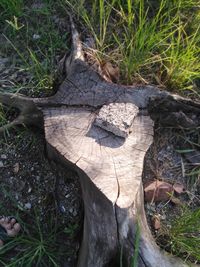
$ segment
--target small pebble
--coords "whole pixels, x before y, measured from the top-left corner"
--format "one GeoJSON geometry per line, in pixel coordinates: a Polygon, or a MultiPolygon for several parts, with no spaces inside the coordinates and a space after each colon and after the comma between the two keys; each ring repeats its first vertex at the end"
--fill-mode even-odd
{"type": "Polygon", "coordinates": [[[73,216],[76,217],[78,213],[77,210],[74,210],[73,212],[73,216]]]}
{"type": "Polygon", "coordinates": [[[25,203],[24,208],[27,209],[31,209],[32,206],[31,203],[27,202],[29,203],[25,203]]]}
{"type": "Polygon", "coordinates": [[[4,154],[2,154],[1,157],[1,159],[7,159],[7,156],[4,154]]]}
{"type": "Polygon", "coordinates": [[[67,212],[66,211],[65,207],[62,205],[60,205],[60,211],[63,213],[67,212]]]}
{"type": "Polygon", "coordinates": [[[0,161],[0,167],[3,167],[4,165],[2,161],[0,161]]]}
{"type": "Polygon", "coordinates": [[[40,39],[40,35],[36,34],[33,34],[33,39],[36,40],[40,39]]]}
{"type": "Polygon", "coordinates": [[[71,213],[75,212],[74,211],[73,208],[70,208],[69,211],[71,213]]]}
{"type": "Polygon", "coordinates": [[[29,193],[31,193],[32,189],[33,188],[29,187],[28,192],[29,193]]]}

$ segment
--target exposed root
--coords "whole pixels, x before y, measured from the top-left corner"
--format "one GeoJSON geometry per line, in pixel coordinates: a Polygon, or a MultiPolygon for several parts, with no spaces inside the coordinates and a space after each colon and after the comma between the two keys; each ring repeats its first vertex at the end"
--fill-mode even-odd
{"type": "Polygon", "coordinates": [[[23,124],[23,121],[19,118],[21,117],[17,117],[15,120],[7,124],[2,126],[1,128],[0,126],[0,134],[1,134],[7,131],[16,126],[23,124]]]}
{"type": "Polygon", "coordinates": [[[43,116],[41,110],[37,107],[32,98],[27,97],[17,94],[4,93],[0,92],[0,103],[1,103],[6,106],[12,107],[18,109],[20,113],[16,119],[9,123],[0,127],[0,134],[16,126],[25,124],[28,125],[35,125],[41,127],[43,126],[43,116]]]}
{"type": "Polygon", "coordinates": [[[148,110],[150,114],[152,119],[160,123],[160,125],[173,127],[190,128],[195,128],[200,126],[200,103],[194,101],[190,99],[187,99],[177,95],[176,95],[169,94],[164,97],[162,96],[163,97],[158,96],[150,97],[148,105],[148,110]]]}
{"type": "Polygon", "coordinates": [[[84,61],[84,55],[82,47],[82,45],[79,34],[74,24],[71,14],[68,13],[70,20],[71,28],[72,42],[71,49],[71,53],[66,53],[62,59],[60,60],[58,68],[58,74],[62,77],[58,77],[60,84],[63,80],[71,70],[71,67],[74,61],[78,59],[82,61],[84,61]]]}
{"type": "Polygon", "coordinates": [[[9,93],[0,92],[0,103],[1,103],[10,107],[14,107],[20,110],[22,110],[26,108],[27,103],[33,102],[32,99],[19,94],[15,94],[9,93]]]}
{"type": "Polygon", "coordinates": [[[71,26],[72,42],[72,60],[80,59],[80,60],[84,61],[84,56],[83,52],[82,45],[79,34],[75,26],[71,15],[69,14],[71,26]]]}
{"type": "Polygon", "coordinates": [[[186,112],[200,114],[200,103],[196,101],[179,96],[180,95],[172,94],[169,93],[164,96],[158,96],[160,95],[150,97],[148,107],[149,111],[153,110],[157,111],[156,110],[170,111],[170,112],[174,111],[175,112],[181,110],[184,112],[186,112]]]}

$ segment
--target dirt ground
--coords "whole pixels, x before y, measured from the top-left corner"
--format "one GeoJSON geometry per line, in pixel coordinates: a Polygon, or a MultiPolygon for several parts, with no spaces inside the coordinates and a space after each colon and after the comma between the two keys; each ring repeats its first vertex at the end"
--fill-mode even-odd
{"type": "MultiPolygon", "coordinates": [[[[10,215],[19,217],[22,222],[27,224],[27,228],[31,224],[35,224],[36,217],[44,227],[44,231],[50,232],[49,223],[53,215],[54,225],[56,220],[58,230],[59,228],[62,232],[62,236],[58,238],[58,242],[65,250],[68,255],[63,259],[65,266],[73,266],[73,262],[75,262],[80,240],[80,231],[82,223],[82,205],[81,194],[77,176],[73,173],[48,161],[45,156],[45,147],[44,138],[42,133],[38,133],[38,129],[32,129],[32,131],[25,129],[19,129],[11,132],[5,139],[1,139],[0,148],[0,184],[1,188],[0,193],[2,215],[10,215]]],[[[32,229],[29,230],[31,235],[32,229]]]]}
{"type": "Polygon", "coordinates": [[[162,128],[157,125],[155,128],[154,142],[147,153],[145,159],[145,166],[143,176],[143,180],[144,186],[150,182],[157,180],[166,182],[172,185],[177,183],[183,187],[183,191],[179,195],[175,192],[173,196],[166,201],[161,201],[157,202],[145,203],[145,208],[149,225],[153,235],[155,238],[158,245],[170,251],[169,242],[166,242],[166,238],[167,228],[170,232],[172,225],[178,216],[180,216],[184,208],[189,208],[190,210],[194,210],[200,206],[200,178],[199,174],[200,162],[199,142],[200,134],[199,129],[190,130],[166,128],[162,128]],[[159,220],[160,228],[156,229],[153,219],[156,215],[159,220]]]}

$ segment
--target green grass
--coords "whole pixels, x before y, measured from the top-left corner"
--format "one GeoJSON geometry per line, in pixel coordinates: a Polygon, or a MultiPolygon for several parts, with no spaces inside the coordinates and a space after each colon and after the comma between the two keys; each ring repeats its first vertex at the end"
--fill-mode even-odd
{"type": "Polygon", "coordinates": [[[140,238],[140,229],[138,221],[136,223],[136,228],[134,240],[134,252],[132,258],[131,256],[131,261],[129,265],[127,263],[127,259],[124,258],[123,251],[123,243],[120,250],[119,267],[126,267],[124,266],[131,267],[137,267],[138,265],[139,250],[140,238]]]}
{"type": "Polygon", "coordinates": [[[180,87],[181,90],[185,88],[190,89],[194,88],[192,86],[193,81],[194,81],[200,77],[200,66],[199,55],[200,51],[199,46],[200,43],[199,32],[200,34],[199,27],[191,34],[189,36],[186,32],[185,26],[180,20],[175,27],[177,27],[176,31],[176,35],[172,35],[171,42],[169,46],[164,53],[165,58],[164,63],[165,68],[167,73],[166,78],[166,84],[170,86],[170,85],[174,88],[180,87]],[[182,85],[182,89],[180,86],[178,85],[182,85]]]}
{"type": "Polygon", "coordinates": [[[76,232],[79,227],[80,227],[78,223],[74,223],[76,224],[71,224],[64,228],[63,233],[64,233],[68,235],[68,238],[73,239],[76,232]]]}
{"type": "MultiPolygon", "coordinates": [[[[5,109],[5,107],[3,107],[3,106],[0,102],[0,127],[1,127],[9,123],[8,119],[10,110],[9,109],[5,109]]],[[[9,136],[9,130],[6,129],[3,133],[4,138],[6,141],[7,136],[9,136]]],[[[0,133],[0,137],[1,135],[2,133],[0,133]]],[[[0,143],[1,145],[1,141],[2,141],[1,139],[0,143]]]]}
{"type": "Polygon", "coordinates": [[[63,12],[62,8],[59,4],[49,0],[44,2],[42,6],[33,8],[30,4],[24,3],[25,7],[20,14],[18,13],[12,13],[12,15],[7,13],[6,5],[3,6],[3,11],[1,11],[2,18],[1,29],[5,42],[0,51],[2,55],[10,57],[15,64],[16,69],[29,77],[25,83],[14,81],[12,87],[5,90],[14,91],[22,91],[29,95],[52,94],[53,83],[58,57],[62,56],[67,51],[67,37],[69,33],[58,31],[58,27],[53,19],[57,14],[64,18],[65,13],[63,12]]]}
{"type": "Polygon", "coordinates": [[[72,238],[76,232],[77,233],[78,226],[77,224],[64,227],[60,223],[57,214],[52,211],[47,214],[45,219],[38,207],[31,211],[31,213],[27,211],[21,206],[17,204],[15,199],[10,195],[8,187],[1,186],[1,192],[3,192],[6,197],[3,203],[0,204],[0,215],[9,216],[13,214],[21,226],[21,230],[19,234],[13,238],[10,238],[4,246],[0,250],[0,265],[3,267],[38,267],[59,267],[68,256],[73,254],[69,249],[69,245],[67,242],[68,238],[72,238]],[[9,209],[8,206],[8,200],[9,202],[9,209]]]}
{"type": "Polygon", "coordinates": [[[12,16],[20,16],[22,14],[23,10],[24,1],[22,0],[1,0],[0,3],[0,10],[1,16],[0,21],[5,20],[3,19],[8,18],[12,16]]]}
{"type": "MultiPolygon", "coordinates": [[[[37,216],[36,215],[34,223],[36,226],[35,232],[29,233],[28,229],[22,231],[25,231],[20,234],[9,242],[2,248],[0,252],[1,258],[0,263],[1,261],[1,266],[5,266],[9,267],[14,266],[31,266],[29,267],[36,266],[58,266],[56,257],[58,257],[56,252],[57,246],[55,238],[56,237],[55,233],[50,231],[48,234],[44,234],[37,216]],[[17,249],[15,248],[19,248],[19,252],[10,259],[8,255],[17,249]]],[[[26,226],[22,223],[23,230],[26,226]]]]}
{"type": "Polygon", "coordinates": [[[39,8],[32,8],[23,1],[5,1],[1,0],[1,16],[3,28],[3,33],[8,43],[5,53],[9,54],[11,50],[16,54],[17,53],[20,61],[17,67],[32,75],[32,79],[26,85],[14,84],[18,91],[26,87],[27,91],[33,91],[39,93],[52,90],[54,73],[56,68],[55,59],[58,54],[62,54],[66,47],[66,38],[68,33],[62,34],[56,28],[55,23],[52,19],[53,15],[58,14],[64,17],[66,8],[70,7],[84,23],[93,36],[96,43],[95,55],[101,62],[108,61],[113,62],[119,66],[121,73],[121,82],[131,84],[135,82],[150,83],[158,84],[172,90],[190,90],[198,96],[199,92],[195,82],[200,80],[200,63],[199,59],[200,49],[200,36],[199,32],[200,16],[200,0],[182,0],[170,1],[160,0],[156,1],[152,0],[147,1],[141,0],[134,1],[130,0],[114,0],[110,1],[102,0],[89,1],[81,0],[76,1],[61,0],[56,2],[49,0],[44,1],[44,5],[39,8]],[[33,39],[34,34],[39,35],[38,39],[33,39]]]}
{"type": "Polygon", "coordinates": [[[49,231],[45,230],[42,224],[39,220],[38,214],[34,214],[32,225],[24,224],[26,223],[21,222],[22,227],[23,231],[19,235],[12,239],[6,244],[3,247],[0,251],[0,260],[1,266],[11,267],[24,266],[30,267],[35,266],[48,266],[57,267],[59,266],[60,258],[67,255],[67,251],[64,251],[64,247],[61,246],[61,242],[59,243],[57,239],[59,232],[57,232],[56,225],[49,226],[49,231]]]}
{"type": "Polygon", "coordinates": [[[140,81],[144,83],[156,83],[163,86],[167,86],[170,89],[193,89],[195,80],[200,78],[200,67],[199,54],[200,50],[199,41],[200,3],[198,0],[156,1],[151,0],[149,1],[140,0],[136,1],[127,0],[123,1],[119,0],[108,1],[104,0],[86,1],[82,0],[76,1],[72,1],[62,0],[70,6],[78,16],[82,18],[96,42],[97,49],[96,54],[103,60],[109,60],[114,62],[119,65],[121,72],[121,78],[123,82],[129,84],[140,81]],[[195,27],[193,24],[195,19],[195,27]]]}
{"type": "Polygon", "coordinates": [[[4,110],[2,104],[0,104],[0,127],[6,124],[7,122],[5,108],[4,110]]]}
{"type": "Polygon", "coordinates": [[[168,232],[169,238],[169,242],[171,246],[171,251],[175,254],[179,256],[183,256],[183,254],[185,258],[191,257],[195,262],[195,260],[199,262],[200,262],[200,253],[199,255],[200,247],[200,209],[198,208],[194,211],[184,210],[181,216],[176,219],[173,223],[171,228],[168,232]]]}
{"type": "Polygon", "coordinates": [[[63,34],[58,31],[52,17],[58,14],[62,17],[66,17],[66,8],[71,8],[81,19],[92,35],[96,44],[95,56],[99,59],[100,62],[110,61],[119,66],[121,73],[121,83],[130,84],[137,82],[142,83],[152,83],[166,87],[170,90],[189,90],[199,96],[199,90],[196,85],[200,78],[200,63],[199,59],[200,49],[200,36],[199,32],[200,16],[200,0],[182,0],[170,1],[160,0],[156,1],[152,0],[145,1],[141,0],[134,1],[130,0],[114,0],[110,1],[102,0],[89,1],[81,0],[76,1],[61,0],[57,2],[50,0],[46,0],[40,8],[32,8],[23,1],[1,1],[1,5],[3,25],[3,33],[8,44],[4,51],[7,55],[11,51],[16,54],[17,53],[19,59],[18,68],[32,75],[32,79],[25,85],[15,83],[16,90],[23,90],[25,86],[29,94],[35,92],[38,94],[45,91],[50,93],[52,89],[54,75],[56,67],[55,58],[66,50],[66,40],[68,33],[63,34]],[[33,39],[34,34],[39,35],[38,39],[33,39]]]}

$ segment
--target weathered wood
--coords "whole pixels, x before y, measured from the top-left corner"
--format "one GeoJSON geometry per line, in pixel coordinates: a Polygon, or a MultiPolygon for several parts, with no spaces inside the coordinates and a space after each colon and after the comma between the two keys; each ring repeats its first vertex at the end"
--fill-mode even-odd
{"type": "Polygon", "coordinates": [[[6,125],[0,127],[0,134],[9,129],[18,125],[23,124],[29,125],[30,124],[36,125],[39,127],[43,127],[43,115],[41,111],[36,106],[32,99],[29,98],[21,95],[18,95],[6,93],[1,93],[1,90],[0,93],[0,103],[5,104],[5,105],[10,107],[10,108],[14,107],[20,111],[19,115],[11,122],[6,125]]]}
{"type": "Polygon", "coordinates": [[[84,207],[84,225],[82,243],[77,263],[77,267],[95,267],[116,266],[116,260],[121,251],[128,266],[134,253],[135,247],[136,224],[140,225],[140,243],[138,261],[138,267],[154,267],[161,266],[170,267],[189,266],[179,259],[166,254],[157,247],[148,227],[144,211],[142,177],[144,157],[153,140],[154,119],[168,126],[170,122],[177,127],[194,127],[199,126],[200,103],[191,101],[158,89],[152,86],[124,86],[105,81],[101,76],[85,63],[74,25],[72,29],[75,33],[73,40],[78,43],[69,58],[64,57],[62,63],[66,70],[66,76],[55,95],[47,98],[33,99],[0,93],[0,102],[14,105],[21,110],[27,124],[41,124],[41,114],[42,114],[48,157],[76,170],[80,178],[84,207]],[[110,123],[109,127],[102,128],[95,125],[96,118],[103,105],[107,105],[109,109],[113,104],[121,106],[131,105],[134,111],[131,115],[131,120],[125,111],[121,112],[126,116],[119,122],[111,122],[115,115],[111,114],[111,120],[100,114],[99,118],[110,123]],[[122,126],[127,119],[128,118],[128,126],[122,126]],[[119,135],[126,137],[122,139],[119,135]],[[131,127],[131,132],[127,134],[131,127]]]}
{"type": "Polygon", "coordinates": [[[79,173],[83,196],[85,212],[83,241],[79,259],[78,266],[103,266],[111,261],[116,256],[120,246],[124,245],[124,252],[129,262],[134,249],[135,223],[137,219],[137,211],[135,205],[138,194],[142,185],[141,179],[143,167],[143,158],[153,139],[153,121],[147,116],[137,116],[133,123],[134,132],[126,139],[114,135],[94,125],[93,123],[95,115],[90,109],[76,108],[64,108],[59,110],[53,109],[43,110],[44,114],[45,128],[45,138],[49,144],[67,160],[74,164],[74,167],[79,173]]]}

